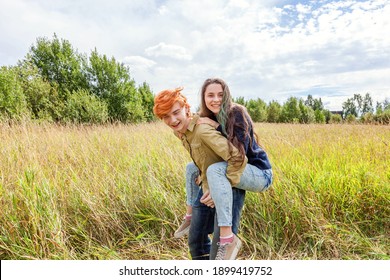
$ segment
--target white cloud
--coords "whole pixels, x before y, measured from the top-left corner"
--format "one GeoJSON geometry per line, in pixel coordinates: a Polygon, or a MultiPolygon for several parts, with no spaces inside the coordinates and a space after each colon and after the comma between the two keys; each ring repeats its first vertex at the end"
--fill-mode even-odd
{"type": "Polygon", "coordinates": [[[155,61],[145,58],[141,56],[126,56],[123,60],[122,62],[124,63],[143,70],[143,69],[147,69],[153,67],[156,63],[155,61]]]}
{"type": "Polygon", "coordinates": [[[180,60],[190,60],[193,58],[192,57],[184,47],[176,45],[169,44],[163,43],[165,42],[161,42],[155,46],[149,47],[145,50],[145,52],[148,56],[155,57],[167,57],[180,60]]]}

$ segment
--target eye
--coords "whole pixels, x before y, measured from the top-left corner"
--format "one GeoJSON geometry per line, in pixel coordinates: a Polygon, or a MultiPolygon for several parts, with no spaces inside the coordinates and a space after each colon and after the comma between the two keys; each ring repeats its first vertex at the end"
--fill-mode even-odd
{"type": "Polygon", "coordinates": [[[177,110],[172,113],[175,115],[179,114],[181,110],[177,110]]]}

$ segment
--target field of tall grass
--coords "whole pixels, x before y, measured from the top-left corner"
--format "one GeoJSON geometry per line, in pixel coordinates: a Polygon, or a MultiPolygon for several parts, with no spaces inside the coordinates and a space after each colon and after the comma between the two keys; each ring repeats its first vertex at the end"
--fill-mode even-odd
{"type": "MultiPolygon", "coordinates": [[[[186,239],[173,239],[173,233],[185,212],[184,169],[190,157],[168,128],[161,123],[134,125],[78,126],[63,126],[27,123],[14,125],[0,123],[0,259],[190,259],[186,239]]],[[[256,131],[272,162],[275,176],[272,188],[263,194],[247,193],[240,229],[243,246],[238,259],[390,259],[390,126],[256,124],[256,131]]]]}

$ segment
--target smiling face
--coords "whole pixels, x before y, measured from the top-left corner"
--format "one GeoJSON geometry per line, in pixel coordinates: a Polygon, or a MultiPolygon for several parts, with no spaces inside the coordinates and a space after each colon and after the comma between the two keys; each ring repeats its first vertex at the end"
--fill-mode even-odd
{"type": "Polygon", "coordinates": [[[162,119],[166,125],[167,125],[175,131],[178,132],[183,133],[186,131],[190,121],[189,113],[185,107],[181,106],[179,102],[175,102],[172,107],[170,111],[162,116],[162,119]]]}
{"type": "Polygon", "coordinates": [[[223,90],[222,85],[217,83],[212,83],[214,84],[209,84],[206,88],[204,95],[204,99],[206,107],[213,113],[216,115],[220,112],[223,96],[223,90]]]}

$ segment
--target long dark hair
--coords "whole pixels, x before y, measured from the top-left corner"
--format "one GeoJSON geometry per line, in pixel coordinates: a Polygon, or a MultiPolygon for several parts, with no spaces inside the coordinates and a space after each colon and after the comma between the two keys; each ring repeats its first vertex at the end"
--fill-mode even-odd
{"type": "MultiPolygon", "coordinates": [[[[252,121],[245,107],[233,102],[228,85],[220,78],[212,78],[210,79],[206,79],[203,84],[201,90],[201,104],[199,113],[201,117],[208,117],[212,119],[216,119],[222,127],[222,132],[226,135],[229,142],[230,143],[239,150],[241,156],[240,159],[243,163],[246,153],[244,145],[238,138],[235,132],[237,128],[244,131],[246,137],[250,137],[249,129],[253,126],[252,121]],[[206,88],[211,84],[221,84],[223,91],[223,96],[221,106],[219,113],[215,116],[213,112],[208,109],[205,102],[205,96],[206,88]],[[235,116],[237,114],[241,114],[243,122],[237,122],[235,116]]],[[[252,139],[250,139],[251,144],[252,139]]]]}

